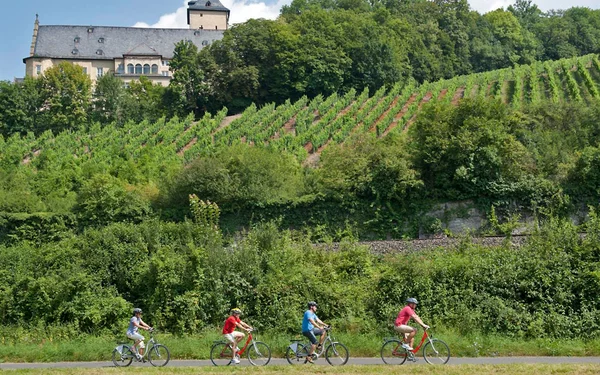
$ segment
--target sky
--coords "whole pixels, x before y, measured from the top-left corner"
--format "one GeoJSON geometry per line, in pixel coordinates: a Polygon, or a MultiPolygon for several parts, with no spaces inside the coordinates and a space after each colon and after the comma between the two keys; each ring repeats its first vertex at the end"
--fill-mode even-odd
{"type": "MultiPolygon", "coordinates": [[[[38,12],[41,25],[82,25],[186,28],[186,1],[180,0],[104,0],[100,1],[64,0],[34,0],[22,1],[0,0],[3,10],[0,16],[0,80],[12,80],[16,77],[24,77],[25,67],[21,59],[28,57],[35,16],[38,12]]],[[[273,19],[277,17],[281,6],[289,4],[292,0],[220,0],[223,4],[231,10],[230,23],[239,23],[251,18],[262,18],[273,19]]],[[[572,0],[567,3],[559,0],[533,0],[543,11],[568,7],[583,6],[600,10],[600,0],[572,0]]],[[[515,0],[469,0],[472,9],[483,13],[513,4],[515,0]]]]}

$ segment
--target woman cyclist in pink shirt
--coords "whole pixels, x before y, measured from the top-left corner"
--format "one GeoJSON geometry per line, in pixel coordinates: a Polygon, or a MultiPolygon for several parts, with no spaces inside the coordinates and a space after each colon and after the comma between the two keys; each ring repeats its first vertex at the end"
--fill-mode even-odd
{"type": "Polygon", "coordinates": [[[395,324],[395,330],[399,333],[403,334],[404,340],[402,347],[408,350],[413,350],[414,338],[417,332],[417,329],[407,325],[408,322],[411,318],[419,324],[426,330],[430,327],[422,322],[419,316],[414,311],[418,303],[417,299],[413,298],[408,298],[406,301],[407,305],[400,311],[396,319],[395,324]]]}

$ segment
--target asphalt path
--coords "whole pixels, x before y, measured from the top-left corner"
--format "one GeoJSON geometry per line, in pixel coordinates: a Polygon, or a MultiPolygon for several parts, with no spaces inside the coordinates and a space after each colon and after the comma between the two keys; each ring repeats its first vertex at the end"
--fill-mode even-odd
{"type": "MultiPolygon", "coordinates": [[[[512,364],[516,363],[573,364],[580,364],[587,363],[600,364],[600,357],[478,357],[476,358],[451,358],[447,365],[472,364],[512,364]]],[[[0,363],[0,370],[17,369],[65,368],[93,368],[114,367],[113,362],[58,362],[54,363],[0,363]]],[[[211,360],[171,360],[167,366],[170,367],[193,367],[212,366],[211,360]]],[[[351,358],[347,361],[349,365],[384,365],[380,358],[351,358]]],[[[268,365],[288,365],[287,360],[280,358],[273,358],[268,365]]],[[[428,365],[421,356],[416,363],[406,362],[403,366],[420,365],[428,365]]],[[[316,360],[316,365],[328,365],[324,358],[316,360]]],[[[134,362],[131,366],[140,366],[153,367],[148,363],[138,363],[134,362]]],[[[235,366],[248,366],[249,362],[243,358],[241,364],[235,366]]]]}

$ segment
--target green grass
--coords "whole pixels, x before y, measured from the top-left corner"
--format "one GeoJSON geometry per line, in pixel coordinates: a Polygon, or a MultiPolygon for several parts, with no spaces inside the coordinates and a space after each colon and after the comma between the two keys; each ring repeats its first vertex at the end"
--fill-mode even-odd
{"type": "Polygon", "coordinates": [[[525,375],[552,374],[579,375],[594,375],[600,373],[600,364],[560,364],[556,365],[542,364],[511,364],[509,365],[493,365],[421,366],[347,366],[341,367],[319,366],[301,366],[297,367],[287,366],[268,366],[260,368],[239,367],[233,368],[198,367],[180,368],[162,368],[134,367],[125,369],[109,368],[83,369],[46,369],[24,370],[13,370],[13,373],[32,374],[54,374],[58,375],[77,374],[97,375],[104,374],[199,374],[304,374],[308,372],[333,375],[338,374],[381,374],[382,370],[387,374],[436,375],[466,375],[471,374],[492,375],[518,374],[525,375]]]}
{"type": "MultiPolygon", "coordinates": [[[[437,330],[435,336],[448,342],[453,357],[504,356],[585,356],[600,355],[600,339],[587,341],[579,340],[558,340],[554,339],[516,340],[505,337],[485,335],[464,335],[451,331],[437,330]]],[[[15,342],[11,342],[0,336],[0,362],[45,362],[68,361],[107,361],[111,359],[111,354],[118,341],[111,337],[91,337],[75,340],[42,340],[35,342],[29,341],[25,338],[15,342]]],[[[221,339],[221,335],[212,330],[201,335],[178,337],[164,334],[156,336],[160,342],[168,346],[174,359],[208,359],[212,341],[221,339]]],[[[377,357],[385,335],[336,334],[336,339],[349,347],[351,357],[377,357]]],[[[284,334],[265,334],[258,337],[260,341],[266,342],[271,348],[274,357],[282,357],[292,336],[284,334]]]]}

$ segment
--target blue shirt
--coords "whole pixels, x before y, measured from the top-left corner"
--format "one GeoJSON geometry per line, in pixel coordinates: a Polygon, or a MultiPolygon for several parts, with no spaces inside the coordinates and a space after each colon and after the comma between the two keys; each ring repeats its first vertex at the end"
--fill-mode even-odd
{"type": "Polygon", "coordinates": [[[312,331],[314,327],[314,325],[308,320],[311,319],[315,322],[318,318],[314,312],[310,310],[307,310],[304,314],[302,325],[302,332],[312,331]]]}
{"type": "Polygon", "coordinates": [[[141,321],[141,318],[138,318],[134,316],[130,320],[129,326],[128,327],[127,334],[134,334],[138,332],[138,327],[133,323],[135,322],[139,325],[141,321]]]}

